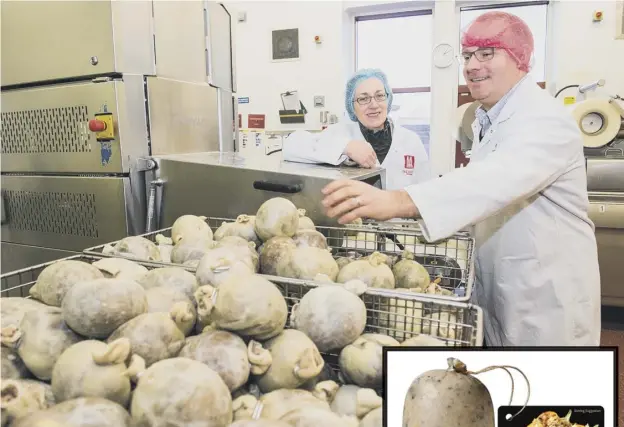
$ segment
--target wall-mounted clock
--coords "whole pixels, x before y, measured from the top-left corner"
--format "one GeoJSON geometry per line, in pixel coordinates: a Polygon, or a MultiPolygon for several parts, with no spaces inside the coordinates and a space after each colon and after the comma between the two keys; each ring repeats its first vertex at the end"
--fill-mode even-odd
{"type": "Polygon", "coordinates": [[[436,46],[433,50],[433,63],[435,67],[440,68],[446,68],[452,65],[454,60],[454,52],[453,48],[450,44],[446,43],[441,43],[436,46]]]}

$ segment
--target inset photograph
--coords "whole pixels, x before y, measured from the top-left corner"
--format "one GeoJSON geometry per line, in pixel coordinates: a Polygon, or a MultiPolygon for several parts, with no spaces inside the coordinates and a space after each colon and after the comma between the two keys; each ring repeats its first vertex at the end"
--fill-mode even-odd
{"type": "Polygon", "coordinates": [[[605,425],[605,419],[604,408],[600,407],[558,406],[560,407],[548,406],[528,406],[524,408],[516,406],[502,407],[498,408],[498,418],[500,427],[601,427],[605,425]]]}
{"type": "Polygon", "coordinates": [[[475,349],[471,348],[441,349],[410,347],[385,347],[384,352],[385,381],[384,418],[386,427],[580,427],[616,427],[617,401],[617,348],[553,348],[475,349]]]}

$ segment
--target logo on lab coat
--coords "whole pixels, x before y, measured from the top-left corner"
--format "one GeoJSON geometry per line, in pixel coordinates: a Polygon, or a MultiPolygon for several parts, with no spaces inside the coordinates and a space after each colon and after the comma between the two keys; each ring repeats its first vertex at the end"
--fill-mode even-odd
{"type": "Polygon", "coordinates": [[[412,155],[404,155],[404,171],[403,169],[404,174],[408,175],[412,175],[415,164],[415,157],[412,155]]]}

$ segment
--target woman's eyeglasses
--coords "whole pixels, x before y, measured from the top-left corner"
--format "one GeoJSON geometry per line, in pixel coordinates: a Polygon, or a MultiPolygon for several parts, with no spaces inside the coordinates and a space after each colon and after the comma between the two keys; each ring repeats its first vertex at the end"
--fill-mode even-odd
{"type": "MultiPolygon", "coordinates": [[[[372,97],[368,95],[364,95],[366,96],[361,96],[356,98],[355,101],[360,105],[365,105],[370,104],[373,98],[373,97],[372,97]]],[[[381,102],[385,101],[387,98],[387,94],[383,93],[384,94],[377,94],[374,96],[375,101],[380,103],[381,102]]]]}

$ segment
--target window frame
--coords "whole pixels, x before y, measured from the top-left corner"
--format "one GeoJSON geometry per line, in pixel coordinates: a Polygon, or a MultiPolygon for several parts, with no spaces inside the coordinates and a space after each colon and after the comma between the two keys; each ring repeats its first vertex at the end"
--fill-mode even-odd
{"type": "Polygon", "coordinates": [[[521,1],[509,2],[507,3],[503,1],[492,4],[485,3],[469,6],[460,6],[459,9],[460,12],[464,11],[477,10],[486,10],[506,8],[521,7],[528,6],[545,5],[549,5],[551,0],[532,0],[528,1],[521,1]]]}
{"type": "MultiPolygon", "coordinates": [[[[415,16],[426,16],[428,15],[433,16],[433,9],[429,8],[424,9],[417,9],[405,11],[372,14],[366,15],[356,15],[355,17],[354,58],[355,69],[357,72],[358,66],[358,22],[370,21],[386,19],[391,19],[415,16]]],[[[424,93],[431,92],[431,86],[415,86],[413,87],[391,87],[392,94],[419,93],[424,93]]]]}

